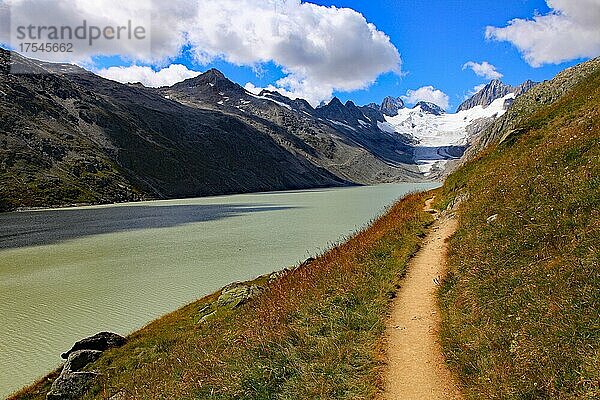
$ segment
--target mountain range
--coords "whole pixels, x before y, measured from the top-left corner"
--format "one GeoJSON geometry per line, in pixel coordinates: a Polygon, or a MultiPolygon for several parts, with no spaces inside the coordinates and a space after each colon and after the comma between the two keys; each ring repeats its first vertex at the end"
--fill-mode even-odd
{"type": "Polygon", "coordinates": [[[194,197],[249,192],[298,189],[434,179],[444,172],[445,162],[459,159],[469,145],[469,141],[504,111],[488,107],[495,100],[506,97],[507,87],[513,96],[526,91],[532,84],[527,82],[516,90],[493,80],[460,111],[480,110],[453,128],[460,133],[432,143],[424,140],[423,131],[439,131],[449,114],[435,104],[422,102],[408,110],[401,98],[387,97],[381,105],[358,106],[351,101],[342,103],[337,97],[315,109],[303,99],[291,99],[276,92],[264,90],[257,94],[249,92],[214,69],[169,87],[149,88],[139,84],[123,84],[108,80],[73,65],[40,62],[0,49],[0,186],[0,210],[5,211],[23,207],[48,207],[84,203],[107,203],[162,198],[194,197]],[[22,65],[37,74],[10,74],[11,69],[22,65]]]}

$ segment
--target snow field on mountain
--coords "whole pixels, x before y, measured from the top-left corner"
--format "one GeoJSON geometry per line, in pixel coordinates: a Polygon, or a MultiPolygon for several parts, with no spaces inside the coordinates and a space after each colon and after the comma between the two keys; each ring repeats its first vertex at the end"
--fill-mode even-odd
{"type": "Polygon", "coordinates": [[[415,162],[419,165],[419,169],[426,174],[430,173],[433,167],[447,162],[446,157],[453,158],[443,147],[468,145],[469,139],[468,126],[481,119],[501,117],[505,112],[504,105],[506,100],[516,97],[511,93],[504,97],[496,100],[487,107],[478,106],[457,113],[437,115],[425,112],[419,107],[412,109],[408,108],[400,109],[397,116],[392,117],[386,116],[386,122],[378,124],[380,129],[387,132],[399,134],[413,138],[416,144],[415,155],[415,162]]]}

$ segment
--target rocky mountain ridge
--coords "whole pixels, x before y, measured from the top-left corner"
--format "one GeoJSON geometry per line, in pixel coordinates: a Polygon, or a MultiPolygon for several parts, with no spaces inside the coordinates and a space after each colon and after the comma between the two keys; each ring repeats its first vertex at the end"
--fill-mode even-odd
{"type": "Polygon", "coordinates": [[[207,81],[203,74],[199,76],[160,90],[163,96],[191,107],[206,108],[217,110],[240,119],[260,130],[268,132],[280,145],[343,178],[355,183],[368,184],[403,180],[414,181],[423,179],[412,161],[410,140],[398,135],[392,135],[379,129],[377,123],[385,120],[382,113],[368,107],[359,107],[350,101],[343,104],[338,98],[334,98],[327,104],[314,108],[306,101],[301,99],[292,100],[276,92],[263,90],[257,95],[247,91],[237,84],[217,85],[207,81]]]}
{"type": "Polygon", "coordinates": [[[238,118],[212,109],[191,107],[167,98],[157,90],[120,84],[99,77],[86,71],[60,72],[57,65],[37,63],[40,74],[18,75],[10,73],[11,64],[31,61],[2,50],[0,57],[0,210],[6,211],[21,207],[45,207],[84,203],[107,203],[156,198],[192,197],[234,193],[349,185],[354,183],[279,145],[275,138],[238,118]]]}
{"type": "MultiPolygon", "coordinates": [[[[464,111],[479,105],[485,107],[489,106],[493,101],[512,93],[517,97],[525,93],[538,84],[530,80],[529,80],[518,86],[513,86],[507,85],[498,79],[494,79],[479,91],[464,102],[458,107],[457,112],[464,111]]],[[[507,103],[507,107],[510,106],[511,102],[507,103]]]]}

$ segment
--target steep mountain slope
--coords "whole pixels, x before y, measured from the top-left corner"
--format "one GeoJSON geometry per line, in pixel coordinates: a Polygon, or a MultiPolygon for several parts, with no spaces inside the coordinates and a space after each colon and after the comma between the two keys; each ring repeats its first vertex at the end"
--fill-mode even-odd
{"type": "MultiPolygon", "coordinates": [[[[292,189],[347,184],[345,180],[288,151],[265,132],[232,116],[214,110],[191,107],[165,98],[152,89],[130,87],[102,79],[90,73],[71,75],[69,79],[86,89],[105,96],[118,103],[126,117],[136,121],[149,131],[158,131],[159,135],[165,135],[172,146],[178,149],[182,154],[172,154],[166,165],[172,164],[163,179],[169,179],[174,171],[174,188],[169,191],[168,197],[181,186],[192,192],[183,195],[195,195],[270,190],[292,189]]],[[[137,148],[138,155],[131,155],[131,162],[139,162],[146,157],[160,157],[150,145],[148,154],[137,148]]],[[[163,173],[162,169],[166,160],[156,161],[156,173],[163,173]]],[[[160,154],[165,149],[156,149],[160,154]]]]}
{"type": "Polygon", "coordinates": [[[486,132],[488,147],[449,177],[444,187],[445,203],[455,203],[461,198],[459,231],[450,244],[450,273],[441,291],[444,325],[442,336],[447,357],[461,378],[468,398],[503,399],[597,399],[600,395],[600,154],[600,58],[564,71],[551,81],[541,84],[517,99],[511,109],[486,132]]]}
{"type": "MultiPolygon", "coordinates": [[[[133,200],[149,197],[186,197],[241,192],[343,185],[348,182],[283,149],[267,135],[236,119],[218,112],[191,108],[164,98],[151,90],[123,85],[108,81],[86,72],[24,75],[9,75],[9,52],[2,51],[0,82],[2,117],[0,132],[2,159],[0,194],[3,210],[21,206],[50,206],[81,202],[107,202],[133,200]]],[[[40,68],[61,69],[61,66],[40,64],[40,68]]],[[[15,60],[27,61],[15,56],[15,60]]]]}
{"type": "MultiPolygon", "coordinates": [[[[15,75],[9,73],[11,53],[0,49],[0,107],[3,119],[0,123],[0,210],[9,210],[19,207],[55,206],[76,203],[102,203],[143,199],[199,196],[257,191],[290,189],[423,179],[406,151],[404,139],[379,131],[374,123],[366,127],[345,127],[334,121],[321,121],[309,104],[301,100],[290,100],[271,93],[253,96],[213,69],[197,79],[163,90],[145,88],[139,85],[124,85],[104,79],[72,66],[41,63],[14,55],[12,62],[27,64],[29,68],[38,69],[41,74],[15,75]]],[[[372,115],[376,111],[369,109],[365,114],[372,115]]]]}
{"type": "Polygon", "coordinates": [[[262,131],[267,132],[278,144],[349,181],[366,184],[404,180],[423,180],[412,160],[410,142],[403,137],[382,132],[376,123],[383,120],[383,113],[368,107],[358,107],[351,102],[343,104],[336,97],[322,107],[314,109],[303,99],[292,100],[275,92],[263,91],[257,95],[230,81],[218,71],[211,70],[199,76],[160,90],[164,96],[192,107],[214,109],[238,118],[262,131]]]}

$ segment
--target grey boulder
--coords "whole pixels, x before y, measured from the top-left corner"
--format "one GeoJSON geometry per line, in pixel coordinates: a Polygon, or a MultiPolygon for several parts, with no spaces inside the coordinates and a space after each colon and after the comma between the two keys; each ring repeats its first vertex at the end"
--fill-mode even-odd
{"type": "Polygon", "coordinates": [[[78,350],[70,354],[68,359],[63,368],[63,372],[76,372],[80,371],[84,368],[89,364],[94,362],[99,359],[102,353],[101,351],[93,350],[78,350]]]}
{"type": "Polygon", "coordinates": [[[75,372],[71,373],[63,373],[56,379],[52,385],[51,390],[46,396],[46,400],[75,400],[81,398],[89,388],[92,382],[96,377],[98,373],[90,372],[75,372]]]}
{"type": "Polygon", "coordinates": [[[96,362],[103,352],[95,350],[78,350],[71,353],[61,372],[60,376],[54,381],[49,392],[46,397],[47,400],[57,400],[62,399],[66,400],[75,399],[79,399],[89,388],[92,382],[98,374],[94,372],[82,372],[81,370],[91,363],[96,362]]]}
{"type": "Polygon", "coordinates": [[[247,302],[251,299],[255,297],[263,291],[262,287],[255,285],[248,286],[240,283],[234,283],[223,288],[221,293],[217,301],[217,307],[228,307],[235,308],[247,302]]]}
{"type": "Polygon", "coordinates": [[[100,333],[76,342],[70,350],[60,355],[63,359],[67,359],[70,354],[78,350],[91,350],[104,351],[111,348],[120,347],[126,343],[126,339],[118,334],[110,332],[100,332],[100,333]]]}

